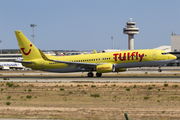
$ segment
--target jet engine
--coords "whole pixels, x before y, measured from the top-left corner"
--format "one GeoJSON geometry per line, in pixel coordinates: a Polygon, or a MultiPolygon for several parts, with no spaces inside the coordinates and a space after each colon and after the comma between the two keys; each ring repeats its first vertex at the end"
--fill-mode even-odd
{"type": "Polygon", "coordinates": [[[114,72],[115,70],[115,65],[113,64],[104,64],[96,66],[97,73],[103,73],[110,72],[114,72]]]}
{"type": "Polygon", "coordinates": [[[122,72],[127,71],[127,68],[124,68],[116,69],[114,64],[104,64],[96,66],[96,69],[97,73],[101,73],[112,72],[122,72]]]}

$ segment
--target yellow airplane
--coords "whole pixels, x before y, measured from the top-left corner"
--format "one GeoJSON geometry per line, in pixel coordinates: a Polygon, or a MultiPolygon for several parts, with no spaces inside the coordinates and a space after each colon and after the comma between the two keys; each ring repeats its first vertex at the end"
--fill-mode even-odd
{"type": "Polygon", "coordinates": [[[36,48],[24,35],[21,31],[15,31],[16,36],[18,41],[21,52],[22,53],[23,61],[20,61],[16,60],[16,62],[22,63],[24,67],[25,66],[31,68],[35,70],[39,70],[53,72],[57,72],[61,73],[66,72],[88,72],[87,76],[89,77],[93,77],[93,71],[97,71],[96,76],[101,78],[102,74],[102,73],[113,72],[122,72],[127,70],[127,68],[138,67],[146,67],[159,66],[159,71],[159,72],[163,71],[160,68],[160,67],[164,66],[170,62],[176,59],[177,57],[173,55],[168,53],[165,51],[152,49],[132,50],[122,51],[103,53],[98,53],[94,50],[93,54],[78,55],[68,56],[59,56],[61,57],[49,55],[44,54],[41,50],[36,48]]]}

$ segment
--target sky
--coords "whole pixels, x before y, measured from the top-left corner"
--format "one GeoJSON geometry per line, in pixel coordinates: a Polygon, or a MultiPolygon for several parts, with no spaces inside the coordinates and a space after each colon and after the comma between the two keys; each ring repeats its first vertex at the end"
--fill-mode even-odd
{"type": "Polygon", "coordinates": [[[91,50],[95,49],[98,50],[112,49],[112,43],[111,36],[113,36],[113,48],[123,50],[128,49],[128,35],[123,33],[123,28],[125,28],[129,18],[133,18],[133,21],[136,22],[136,27],[139,28],[139,34],[134,36],[134,49],[150,49],[165,45],[171,46],[171,33],[176,31],[176,34],[180,34],[180,0],[0,0],[0,40],[2,40],[2,49],[19,49],[19,48],[14,31],[21,30],[24,35],[32,42],[33,40],[33,30],[30,24],[38,24],[34,29],[35,38],[34,39],[36,47],[45,50],[91,50]]]}

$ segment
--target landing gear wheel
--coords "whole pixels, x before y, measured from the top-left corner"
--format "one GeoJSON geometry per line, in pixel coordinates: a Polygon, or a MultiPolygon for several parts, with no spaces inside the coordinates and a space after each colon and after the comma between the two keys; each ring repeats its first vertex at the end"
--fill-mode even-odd
{"type": "Polygon", "coordinates": [[[162,69],[158,69],[158,72],[162,72],[162,69]]]}
{"type": "Polygon", "coordinates": [[[101,77],[102,75],[102,73],[96,73],[97,78],[98,77],[101,77]]]}
{"type": "Polygon", "coordinates": [[[86,74],[89,76],[87,77],[93,77],[93,75],[95,74],[91,73],[86,74]]]}

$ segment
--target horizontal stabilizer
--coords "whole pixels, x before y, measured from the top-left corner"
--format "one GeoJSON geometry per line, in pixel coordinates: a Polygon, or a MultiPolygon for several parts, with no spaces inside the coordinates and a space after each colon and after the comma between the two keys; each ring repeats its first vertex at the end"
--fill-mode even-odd
{"type": "Polygon", "coordinates": [[[31,61],[26,61],[18,60],[14,60],[14,62],[23,63],[34,63],[31,61]]]}

